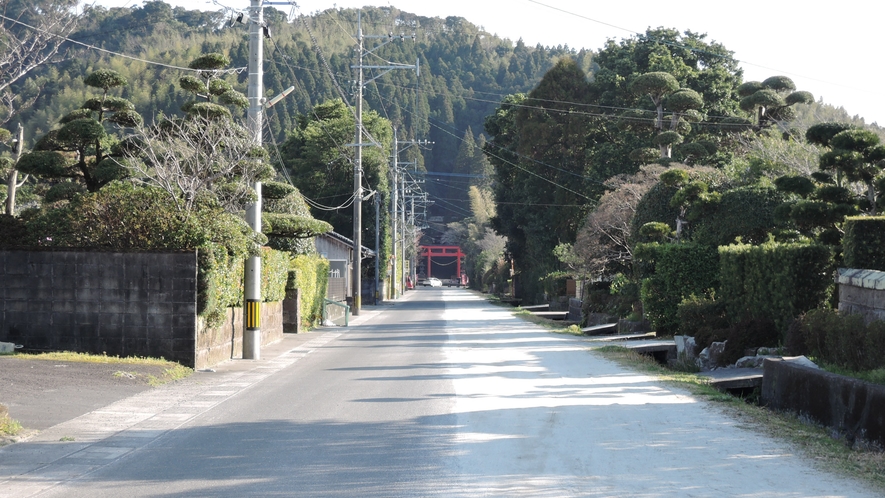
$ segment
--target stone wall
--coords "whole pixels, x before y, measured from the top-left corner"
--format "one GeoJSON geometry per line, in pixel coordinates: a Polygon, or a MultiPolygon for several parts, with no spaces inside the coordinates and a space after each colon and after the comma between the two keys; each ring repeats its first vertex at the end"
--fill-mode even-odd
{"type": "MultiPolygon", "coordinates": [[[[244,322],[243,307],[228,308],[225,320],[221,326],[213,329],[202,327],[197,336],[196,345],[194,353],[194,368],[202,369],[230,359],[242,358],[244,322]]],[[[283,310],[284,302],[261,303],[260,319],[261,329],[261,345],[270,344],[283,338],[283,310]]]]}
{"type": "Polygon", "coordinates": [[[862,315],[867,323],[874,320],[885,320],[885,272],[872,270],[851,269],[839,268],[835,282],[839,285],[839,311],[845,313],[858,314],[862,315]]]}
{"type": "MultiPolygon", "coordinates": [[[[120,356],[162,357],[191,367],[202,368],[242,354],[242,310],[230,309],[225,325],[216,330],[201,330],[197,314],[197,252],[99,252],[88,250],[48,249],[35,251],[0,250],[0,341],[23,345],[25,351],[71,351],[120,356]]],[[[262,345],[282,338],[282,306],[278,303],[262,303],[262,345]]]]}

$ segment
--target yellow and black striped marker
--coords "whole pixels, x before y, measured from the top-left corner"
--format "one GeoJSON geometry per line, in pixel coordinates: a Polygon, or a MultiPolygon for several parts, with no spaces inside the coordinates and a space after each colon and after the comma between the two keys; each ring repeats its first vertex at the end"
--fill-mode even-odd
{"type": "Polygon", "coordinates": [[[256,330],[260,329],[260,300],[246,300],[245,313],[246,313],[245,322],[245,326],[247,330],[256,330]]]}

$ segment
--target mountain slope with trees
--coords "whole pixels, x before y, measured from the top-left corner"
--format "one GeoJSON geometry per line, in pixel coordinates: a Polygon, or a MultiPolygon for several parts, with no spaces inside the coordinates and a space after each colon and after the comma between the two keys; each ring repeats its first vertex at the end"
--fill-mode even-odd
{"type": "MultiPolygon", "coordinates": [[[[504,95],[530,90],[561,57],[573,57],[586,63],[590,54],[561,47],[528,47],[523,42],[499,39],[460,17],[428,18],[387,7],[361,10],[363,33],[405,35],[380,48],[367,63],[420,63],[420,78],[410,71],[394,71],[373,81],[364,92],[368,107],[398,126],[401,139],[424,139],[435,143],[424,155],[423,170],[453,173],[465,129],[482,130],[484,117],[492,112],[504,95]]],[[[248,52],[247,29],[219,12],[190,11],[158,1],[146,1],[143,6],[119,8],[89,7],[70,38],[109,51],[127,54],[129,59],[68,43],[66,59],[60,63],[41,66],[17,84],[19,89],[37,85],[43,89],[35,103],[5,126],[10,129],[22,121],[28,146],[51,130],[53,123],[93,95],[82,78],[98,69],[114,70],[129,82],[119,96],[131,102],[147,123],[177,112],[190,96],[178,89],[177,82],[183,73],[170,66],[183,67],[204,53],[222,53],[231,60],[231,68],[246,68],[248,52]],[[163,67],[145,61],[162,62],[163,67]]],[[[265,86],[268,97],[294,85],[295,91],[268,111],[266,138],[281,144],[298,125],[299,117],[310,113],[318,105],[337,97],[353,105],[352,86],[357,10],[332,9],[288,20],[282,12],[269,8],[264,12],[273,37],[265,40],[265,86]]],[[[242,69],[225,74],[224,80],[239,90],[245,89],[247,75],[242,69]]],[[[444,200],[454,194],[443,187],[429,182],[427,190],[444,200]]],[[[454,199],[457,205],[469,212],[466,184],[454,199]]],[[[438,215],[460,218],[460,212],[445,211],[440,202],[438,215]]],[[[367,70],[366,81],[379,75],[367,70]]]]}

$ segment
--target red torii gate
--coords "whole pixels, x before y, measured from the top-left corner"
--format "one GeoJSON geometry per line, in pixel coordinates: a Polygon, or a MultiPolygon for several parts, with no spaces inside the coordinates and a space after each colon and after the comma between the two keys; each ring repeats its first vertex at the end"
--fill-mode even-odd
{"type": "Polygon", "coordinates": [[[427,276],[428,278],[432,277],[432,261],[433,257],[444,257],[449,258],[454,257],[456,262],[456,274],[460,282],[461,276],[461,260],[465,255],[459,246],[421,246],[421,258],[427,257],[427,276]]]}

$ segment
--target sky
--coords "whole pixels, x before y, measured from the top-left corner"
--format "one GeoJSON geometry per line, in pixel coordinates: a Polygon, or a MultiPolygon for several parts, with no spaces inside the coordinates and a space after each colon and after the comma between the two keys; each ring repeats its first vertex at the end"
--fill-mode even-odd
{"type": "MultiPolygon", "coordinates": [[[[649,27],[662,27],[707,34],[707,41],[717,41],[733,52],[744,72],[744,81],[760,81],[770,76],[785,75],[795,82],[798,90],[805,90],[827,103],[844,108],[848,113],[885,126],[885,65],[881,62],[883,51],[882,21],[885,16],[885,2],[858,0],[821,3],[769,0],[744,0],[740,2],[715,2],[708,0],[628,0],[621,2],[589,2],[585,0],[393,0],[389,2],[377,0],[297,0],[298,12],[305,15],[331,8],[357,8],[365,5],[388,6],[427,17],[459,16],[493,34],[516,41],[521,38],[528,45],[560,46],[598,50],[610,39],[620,40],[645,31],[649,27]]],[[[246,10],[250,0],[165,0],[168,4],[201,10],[219,10],[225,7],[246,10]]],[[[98,4],[109,6],[139,6],[141,0],[95,0],[98,4]]],[[[288,14],[292,7],[283,5],[276,7],[288,14]]]]}

